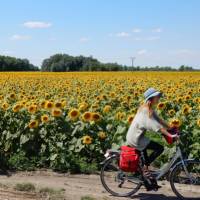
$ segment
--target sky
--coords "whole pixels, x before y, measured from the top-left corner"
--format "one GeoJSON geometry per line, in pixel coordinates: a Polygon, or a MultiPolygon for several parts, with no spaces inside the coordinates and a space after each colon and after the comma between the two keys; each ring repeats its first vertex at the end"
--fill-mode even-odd
{"type": "Polygon", "coordinates": [[[34,65],[41,66],[42,60],[56,53],[64,53],[76,56],[81,55],[88,56],[92,56],[98,59],[102,62],[116,62],[126,65],[131,65],[131,57],[135,57],[134,66],[156,66],[156,65],[177,67],[183,64],[191,66],[200,69],[200,1],[198,0],[96,0],[0,0],[1,9],[0,16],[0,54],[22,58],[28,58],[34,65]]]}

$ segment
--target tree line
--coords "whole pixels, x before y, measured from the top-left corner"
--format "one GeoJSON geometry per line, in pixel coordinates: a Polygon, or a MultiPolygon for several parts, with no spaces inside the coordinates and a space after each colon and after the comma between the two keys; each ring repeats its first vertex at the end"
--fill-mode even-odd
{"type": "Polygon", "coordinates": [[[28,59],[21,59],[13,57],[7,56],[1,56],[0,54],[0,71],[39,71],[39,68],[30,63],[28,59]]]}
{"type": "Polygon", "coordinates": [[[0,56],[0,71],[38,71],[57,72],[80,71],[192,71],[196,69],[191,68],[193,67],[183,65],[176,69],[170,66],[159,66],[151,67],[147,66],[143,67],[139,66],[131,66],[121,65],[117,63],[103,63],[99,61],[91,56],[90,57],[80,56],[71,56],[67,54],[56,54],[48,58],[43,60],[42,64],[41,69],[37,67],[30,63],[28,59],[21,59],[8,56],[0,56]]]}

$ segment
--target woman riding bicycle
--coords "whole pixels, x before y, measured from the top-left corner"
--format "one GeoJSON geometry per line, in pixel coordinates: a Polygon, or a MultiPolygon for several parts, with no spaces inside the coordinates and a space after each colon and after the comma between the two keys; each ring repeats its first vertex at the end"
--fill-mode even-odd
{"type": "Polygon", "coordinates": [[[128,145],[137,149],[138,150],[143,152],[145,161],[143,171],[145,176],[149,174],[148,167],[163,151],[164,147],[158,143],[155,142],[146,137],[145,136],[146,131],[161,132],[164,136],[172,138],[177,136],[175,136],[170,134],[167,130],[170,129],[169,125],[163,120],[159,118],[157,114],[154,109],[154,108],[158,103],[162,94],[162,93],[158,91],[153,88],[149,88],[144,94],[145,100],[144,104],[139,108],[129,129],[126,137],[127,143],[128,145]],[[152,150],[152,154],[148,155],[147,150],[152,150]]]}

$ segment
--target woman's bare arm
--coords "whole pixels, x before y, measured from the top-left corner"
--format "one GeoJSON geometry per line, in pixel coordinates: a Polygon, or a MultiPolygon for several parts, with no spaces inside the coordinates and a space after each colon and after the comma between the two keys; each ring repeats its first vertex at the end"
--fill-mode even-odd
{"type": "Polygon", "coordinates": [[[159,118],[159,121],[165,128],[170,129],[170,127],[167,122],[166,123],[163,119],[159,118]]]}

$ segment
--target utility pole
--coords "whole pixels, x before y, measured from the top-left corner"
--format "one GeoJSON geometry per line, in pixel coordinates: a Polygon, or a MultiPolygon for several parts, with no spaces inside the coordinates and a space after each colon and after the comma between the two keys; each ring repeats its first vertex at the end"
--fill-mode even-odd
{"type": "Polygon", "coordinates": [[[132,65],[133,68],[134,66],[134,62],[136,58],[137,57],[130,57],[132,65]]]}

